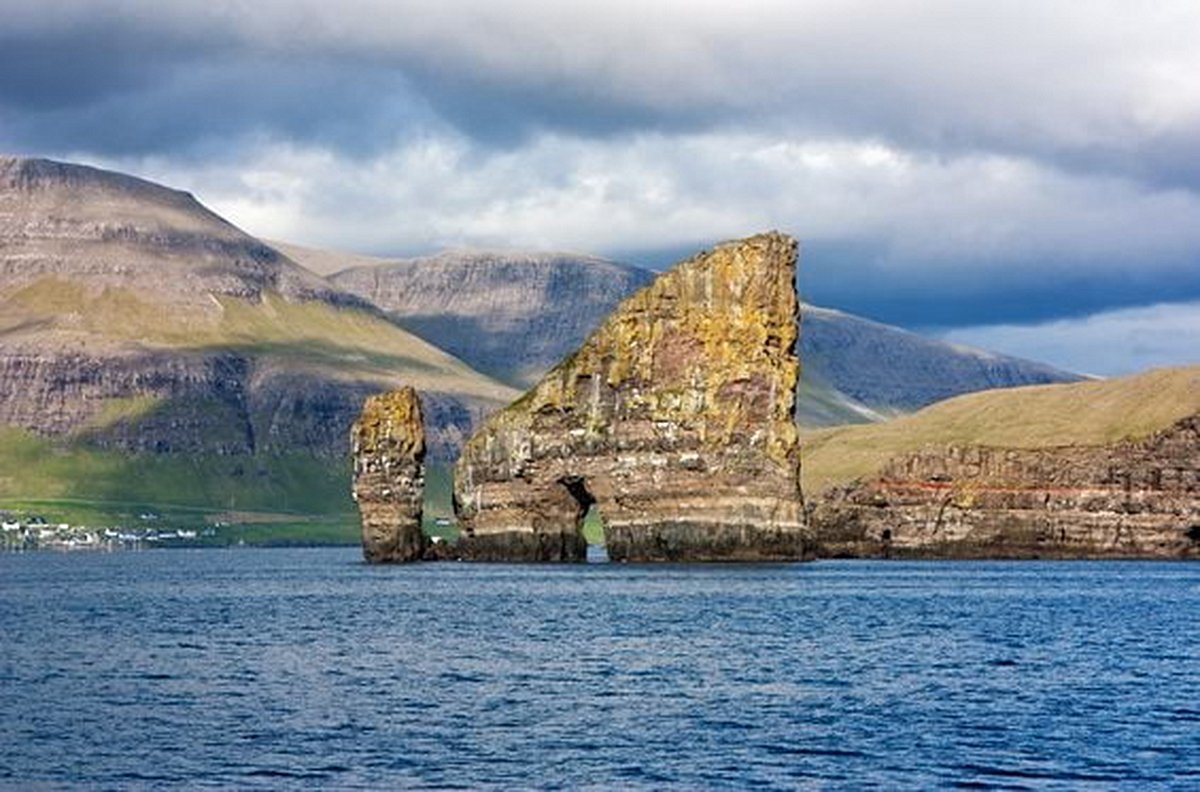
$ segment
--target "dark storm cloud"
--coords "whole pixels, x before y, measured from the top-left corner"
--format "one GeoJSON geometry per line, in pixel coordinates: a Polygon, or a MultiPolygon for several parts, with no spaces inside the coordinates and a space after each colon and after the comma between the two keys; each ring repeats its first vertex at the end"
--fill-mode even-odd
{"type": "Polygon", "coordinates": [[[372,154],[392,145],[408,130],[433,122],[434,115],[400,70],[369,62],[343,61],[327,56],[302,58],[270,53],[256,54],[217,41],[156,39],[151,31],[117,30],[103,23],[98,28],[54,33],[41,38],[0,34],[0,144],[23,151],[89,151],[103,155],[176,154],[201,156],[238,145],[242,136],[257,135],[327,146],[355,157],[372,154]]]}
{"type": "Polygon", "coordinates": [[[83,157],[189,188],[256,234],[395,255],[447,245],[551,247],[593,251],[661,266],[708,242],[776,226],[806,240],[805,297],[913,327],[1027,321],[1200,295],[1200,48],[1194,46],[1200,8],[1190,1],[1156,3],[926,0],[762,0],[741,4],[695,0],[606,0],[602,2],[351,0],[336,4],[314,0],[56,0],[0,0],[0,150],[83,157]]]}
{"type": "Polygon", "coordinates": [[[534,76],[513,80],[472,67],[447,68],[420,50],[353,53],[337,48],[264,47],[218,30],[186,32],[91,16],[66,30],[0,31],[0,145],[18,149],[86,150],[105,155],[155,154],[225,144],[245,134],[261,134],[284,140],[325,145],[352,156],[378,152],[409,132],[453,128],[486,146],[510,147],[546,129],[600,138],[633,130],[701,128],[715,120],[711,108],[662,110],[643,102],[630,101],[587,84],[534,76]]]}
{"type": "Polygon", "coordinates": [[[535,85],[492,83],[475,74],[440,74],[415,66],[407,70],[414,84],[439,117],[476,142],[491,147],[510,148],[541,132],[561,133],[594,138],[605,138],[637,131],[671,132],[693,130],[711,125],[716,119],[711,112],[687,111],[664,112],[658,108],[623,101],[618,97],[600,95],[581,86],[556,84],[535,85]]]}
{"type": "Polygon", "coordinates": [[[1045,257],[1030,261],[1012,260],[980,277],[978,270],[965,266],[956,272],[928,272],[899,261],[884,267],[868,246],[812,243],[806,247],[803,288],[806,299],[901,326],[928,329],[1002,323],[1035,323],[1052,319],[1081,317],[1097,312],[1152,303],[1168,297],[1174,300],[1200,299],[1200,256],[1165,270],[1151,267],[1084,271],[1077,262],[1064,262],[1045,257]]]}
{"type": "Polygon", "coordinates": [[[164,150],[182,134],[194,140],[253,131],[301,141],[315,140],[356,153],[379,144],[379,130],[427,122],[428,109],[478,143],[511,147],[543,129],[598,138],[644,130],[675,132],[730,128],[777,131],[787,135],[870,137],[901,147],[949,156],[984,151],[1041,159],[1061,167],[1117,173],[1159,184],[1195,187],[1200,169],[1200,110],[1186,92],[1199,87],[1188,72],[1197,60],[1182,28],[1196,16],[1185,5],[1159,4],[1153,12],[1099,1],[1090,13],[1042,3],[989,4],[942,2],[759,2],[735,9],[716,3],[584,3],[556,6],[522,0],[504,3],[350,2],[333,6],[314,2],[70,2],[40,13],[31,2],[0,3],[12,21],[0,35],[0,103],[18,144],[47,138],[64,147],[117,151],[164,150]],[[128,133],[110,132],[107,124],[135,127],[128,133]],[[207,102],[208,119],[190,106],[207,102]],[[185,76],[198,68],[206,72],[202,81],[185,76]]]}
{"type": "Polygon", "coordinates": [[[153,86],[157,78],[156,72],[165,60],[168,64],[172,58],[166,53],[155,54],[121,46],[119,37],[113,38],[109,29],[92,32],[67,31],[34,37],[13,36],[0,30],[0,105],[7,108],[10,115],[23,112],[39,113],[91,103],[116,94],[146,90],[153,86]]]}

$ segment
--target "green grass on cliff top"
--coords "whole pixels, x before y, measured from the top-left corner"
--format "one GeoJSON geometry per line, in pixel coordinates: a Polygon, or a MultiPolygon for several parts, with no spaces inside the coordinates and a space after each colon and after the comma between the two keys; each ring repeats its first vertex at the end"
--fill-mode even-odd
{"type": "Polygon", "coordinates": [[[1121,379],[987,391],[960,396],[885,423],[839,427],[807,433],[804,438],[802,475],[805,494],[816,495],[829,486],[876,473],[892,457],[926,448],[950,445],[980,445],[1021,448],[1040,448],[1071,445],[1105,445],[1122,439],[1144,437],[1200,410],[1200,367],[1157,370],[1121,379]]]}

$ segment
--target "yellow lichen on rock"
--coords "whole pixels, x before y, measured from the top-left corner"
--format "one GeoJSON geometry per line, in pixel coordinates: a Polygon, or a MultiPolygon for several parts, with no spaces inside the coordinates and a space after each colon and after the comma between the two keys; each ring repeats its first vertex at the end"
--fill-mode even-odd
{"type": "Polygon", "coordinates": [[[351,429],[351,443],[354,462],[353,496],[360,510],[364,558],[370,562],[402,562],[422,559],[427,547],[427,541],[421,526],[423,516],[425,437],[421,405],[417,392],[410,386],[368,398],[358,419],[351,429]]]}
{"type": "Polygon", "coordinates": [[[799,366],[795,353],[799,304],[795,289],[796,242],[783,234],[768,233],[718,246],[674,267],[625,302],[585,343],[522,398],[491,418],[468,443],[457,467],[456,494],[468,542],[485,555],[505,556],[507,540],[531,558],[582,552],[573,542],[578,520],[595,499],[606,520],[610,556],[637,558],[730,558],[797,557],[804,552],[804,532],[798,492],[799,440],[792,418],[799,366]]]}
{"type": "Polygon", "coordinates": [[[413,388],[405,387],[394,391],[370,397],[366,400],[363,411],[353,427],[353,441],[356,447],[364,449],[379,449],[388,444],[390,452],[408,456],[423,455],[425,450],[424,432],[413,431],[415,427],[423,425],[419,396],[413,388]]]}

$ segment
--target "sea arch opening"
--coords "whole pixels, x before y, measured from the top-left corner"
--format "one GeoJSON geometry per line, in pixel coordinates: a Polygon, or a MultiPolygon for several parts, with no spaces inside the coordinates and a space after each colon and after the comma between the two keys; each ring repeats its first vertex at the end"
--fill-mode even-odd
{"type": "Polygon", "coordinates": [[[563,486],[574,501],[576,509],[575,516],[575,527],[587,544],[587,561],[592,562],[604,562],[608,560],[605,550],[606,543],[605,522],[599,501],[589,487],[585,477],[576,475],[569,475],[559,478],[558,483],[563,486]]]}

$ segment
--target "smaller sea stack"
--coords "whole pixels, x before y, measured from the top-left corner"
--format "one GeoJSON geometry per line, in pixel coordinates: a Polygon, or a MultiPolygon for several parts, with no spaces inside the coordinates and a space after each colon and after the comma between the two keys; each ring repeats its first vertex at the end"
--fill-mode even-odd
{"type": "Polygon", "coordinates": [[[413,387],[404,387],[398,390],[368,398],[351,431],[351,445],[354,462],[353,495],[360,511],[364,559],[370,563],[399,563],[421,560],[429,543],[422,529],[424,485],[424,461],[426,449],[421,402],[413,387]]]}

